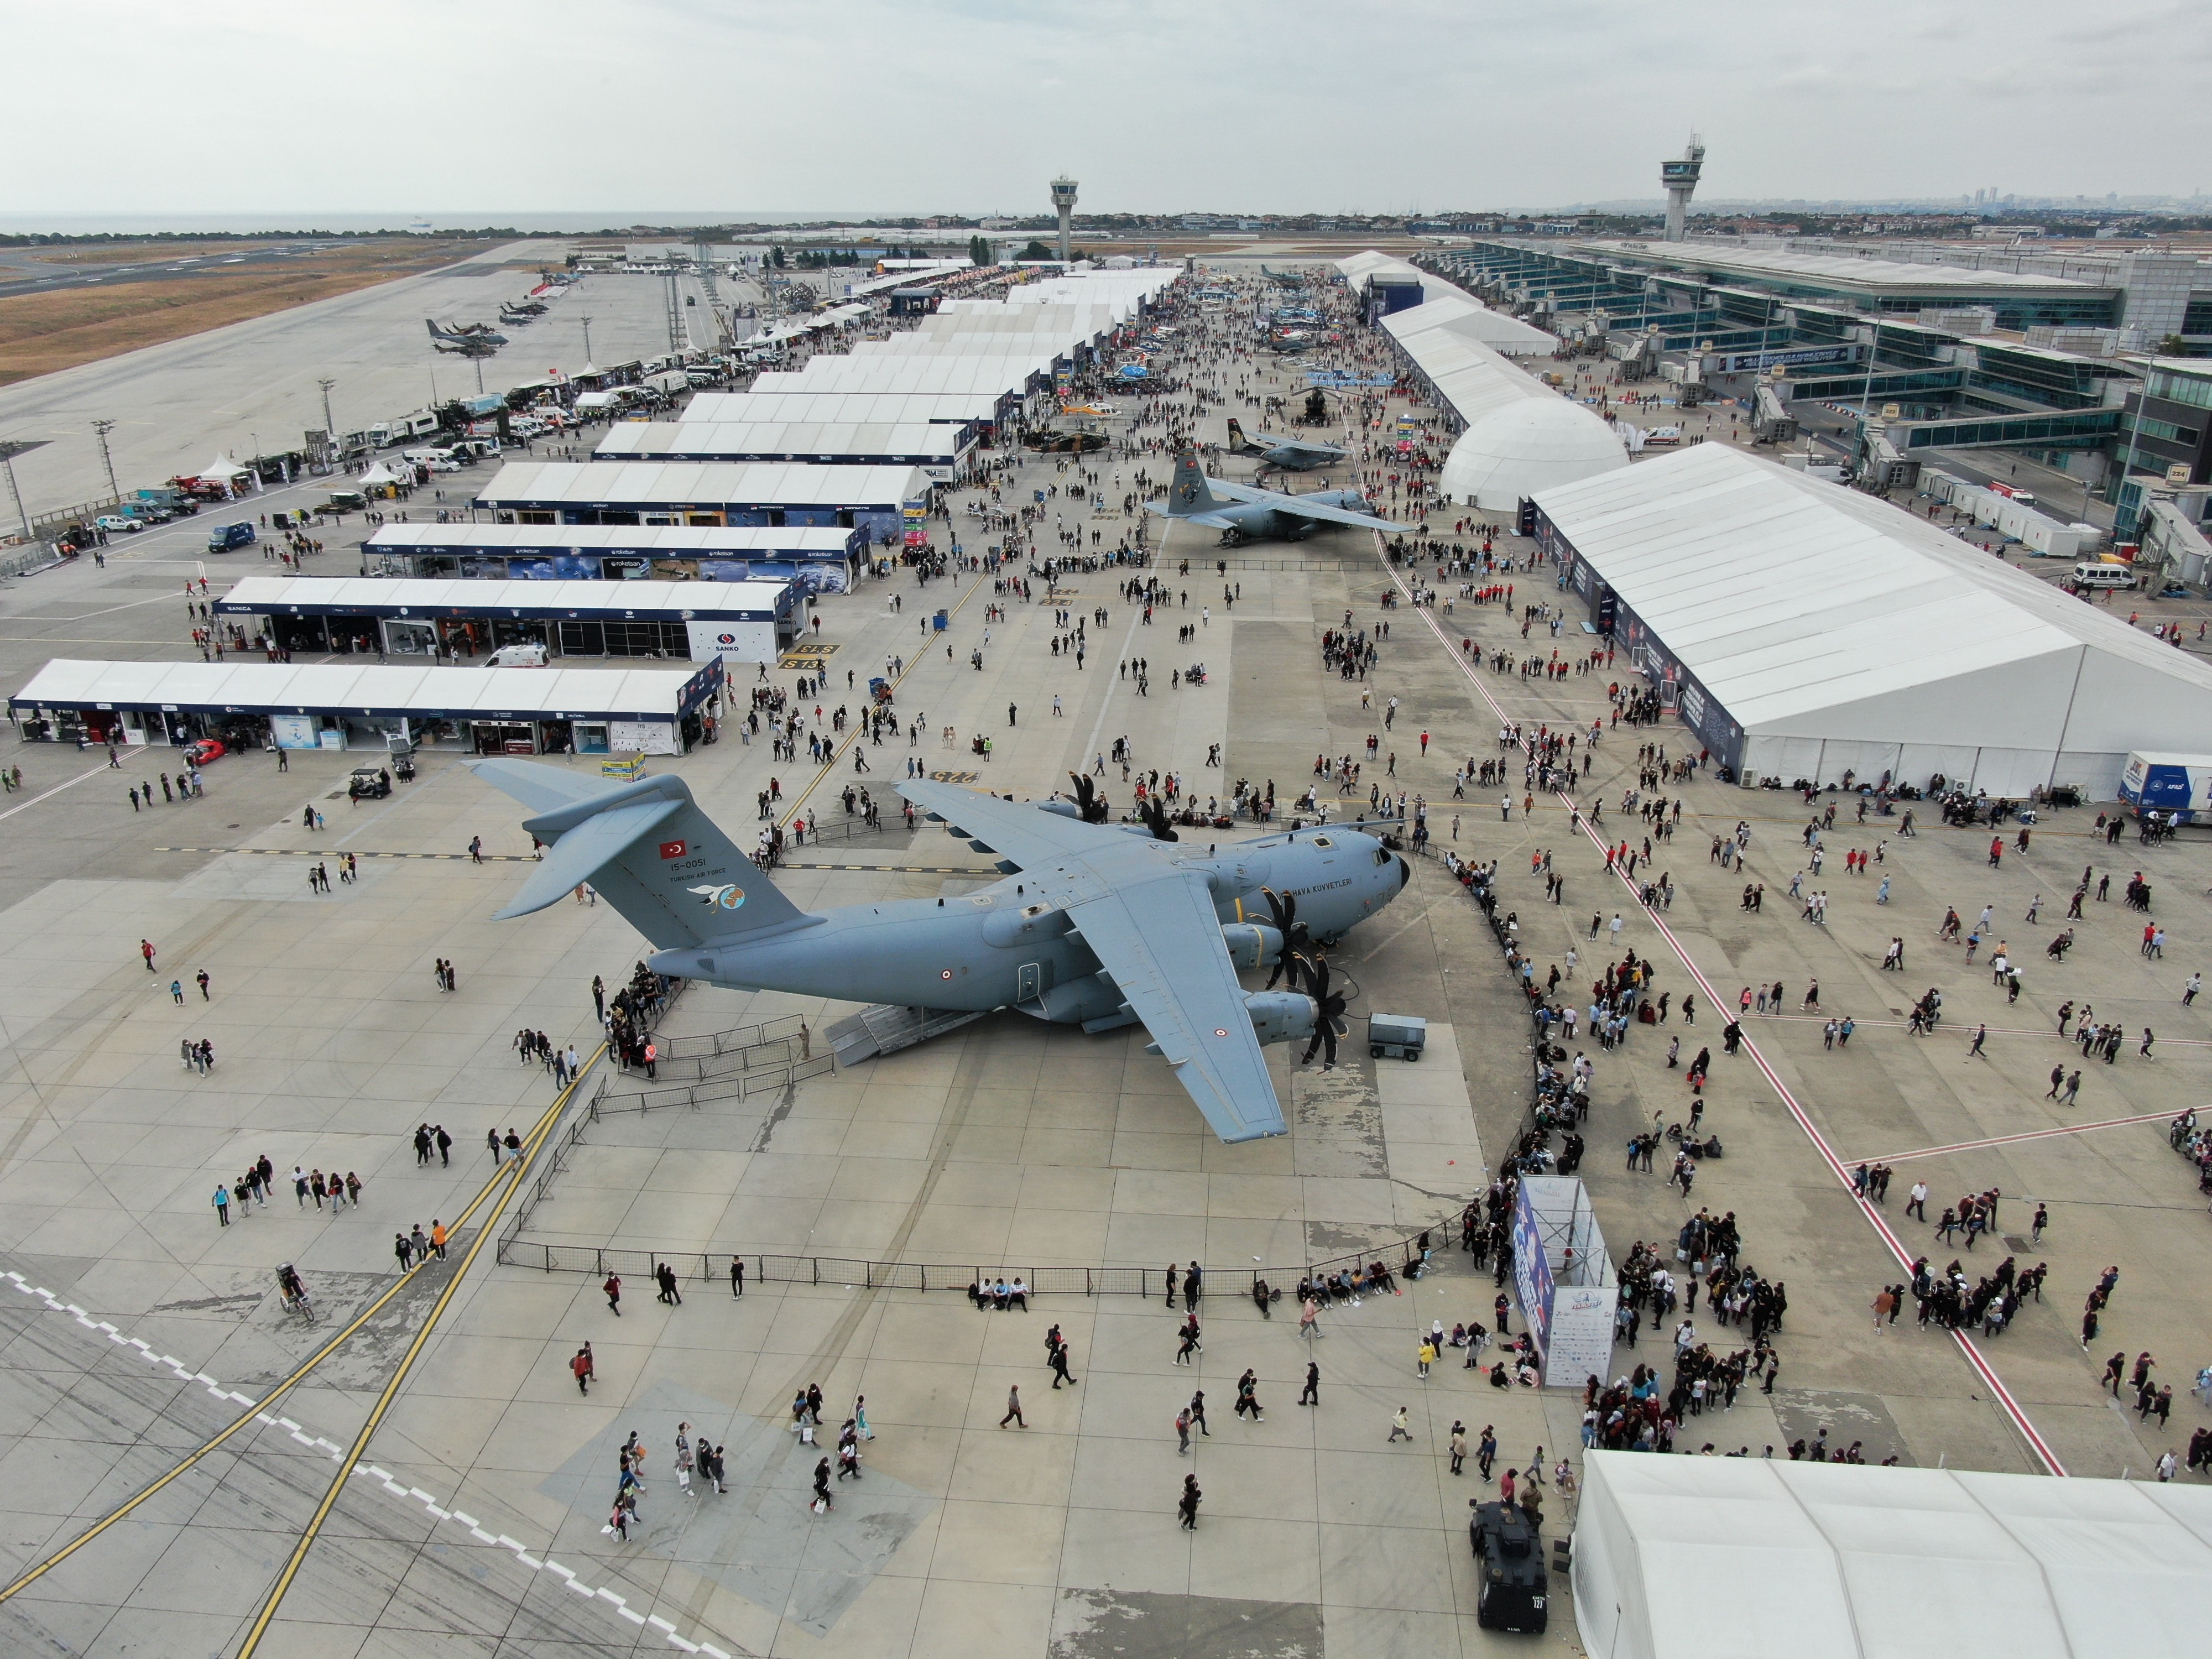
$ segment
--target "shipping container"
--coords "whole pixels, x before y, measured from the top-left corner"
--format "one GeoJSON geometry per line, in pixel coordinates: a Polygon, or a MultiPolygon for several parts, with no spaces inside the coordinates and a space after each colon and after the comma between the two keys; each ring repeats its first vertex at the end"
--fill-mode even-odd
{"type": "Polygon", "coordinates": [[[2182,823],[2204,822],[2212,810],[2212,757],[2171,753],[2130,752],[2119,787],[2120,798],[2141,812],[2156,811],[2182,823]]]}

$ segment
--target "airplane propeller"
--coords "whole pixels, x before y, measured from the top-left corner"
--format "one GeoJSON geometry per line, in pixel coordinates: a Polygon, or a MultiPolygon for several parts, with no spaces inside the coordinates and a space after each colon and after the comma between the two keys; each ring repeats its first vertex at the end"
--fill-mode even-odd
{"type": "Polygon", "coordinates": [[[1284,945],[1267,988],[1271,990],[1287,974],[1289,989],[1297,991],[1301,977],[1311,968],[1307,951],[1311,938],[1305,926],[1296,921],[1296,895],[1278,895],[1273,890],[1263,887],[1262,892],[1268,903],[1275,929],[1283,938],[1284,945]]]}
{"type": "Polygon", "coordinates": [[[1169,823],[1162,799],[1155,795],[1147,801],[1144,810],[1144,821],[1154,839],[1170,842],[1178,842],[1179,836],[1169,823]]]}
{"type": "Polygon", "coordinates": [[[1106,822],[1109,814],[1106,802],[1097,795],[1093,779],[1088,775],[1071,772],[1069,775],[1074,786],[1076,802],[1082,822],[1095,823],[1106,822]]]}
{"type": "Polygon", "coordinates": [[[1308,971],[1309,994],[1316,1000],[1317,1010],[1314,1036],[1300,1063],[1310,1066],[1317,1049],[1325,1051],[1324,1069],[1334,1067],[1337,1059],[1338,1020],[1346,1009],[1346,1000],[1341,993],[1330,993],[1330,972],[1326,957],[1317,957],[1308,971]]]}

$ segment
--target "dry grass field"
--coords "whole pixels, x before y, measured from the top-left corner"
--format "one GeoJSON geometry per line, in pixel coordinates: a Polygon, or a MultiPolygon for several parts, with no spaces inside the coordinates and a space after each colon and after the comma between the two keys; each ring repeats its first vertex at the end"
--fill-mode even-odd
{"type": "MultiPolygon", "coordinates": [[[[276,266],[256,265],[234,275],[191,276],[0,297],[0,386],[328,298],[456,262],[482,251],[487,244],[469,240],[396,237],[310,252],[276,266]]],[[[121,263],[218,250],[210,245],[173,243],[100,247],[97,263],[121,263]]],[[[94,252],[44,248],[29,252],[42,263],[94,262],[94,252]]]]}

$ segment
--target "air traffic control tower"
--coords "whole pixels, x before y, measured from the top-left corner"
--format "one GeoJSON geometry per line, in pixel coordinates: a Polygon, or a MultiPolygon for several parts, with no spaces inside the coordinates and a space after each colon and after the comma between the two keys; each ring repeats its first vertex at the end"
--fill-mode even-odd
{"type": "Polygon", "coordinates": [[[1072,216],[1077,201],[1078,182],[1063,174],[1050,184],[1052,199],[1058,216],[1058,257],[1064,264],[1071,261],[1072,216]]]}
{"type": "Polygon", "coordinates": [[[1686,208],[1699,179],[1705,149],[1698,135],[1692,133],[1682,158],[1662,161],[1662,183],[1668,197],[1663,240],[1675,243],[1685,240],[1686,208]]]}

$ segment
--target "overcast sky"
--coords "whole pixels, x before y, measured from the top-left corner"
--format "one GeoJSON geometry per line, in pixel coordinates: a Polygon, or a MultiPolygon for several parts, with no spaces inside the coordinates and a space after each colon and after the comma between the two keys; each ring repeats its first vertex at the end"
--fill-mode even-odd
{"type": "Polygon", "coordinates": [[[0,38],[8,46],[8,216],[98,213],[556,213],[1043,211],[1048,176],[1074,173],[1085,210],[1381,211],[1553,206],[1583,200],[1657,197],[1657,167],[1697,126],[1707,143],[1705,198],[1942,197],[1986,186],[2025,194],[2186,193],[2212,181],[2212,15],[2202,0],[1680,0],[1662,6],[1624,0],[380,0],[366,7],[289,0],[0,0],[0,38]]]}

